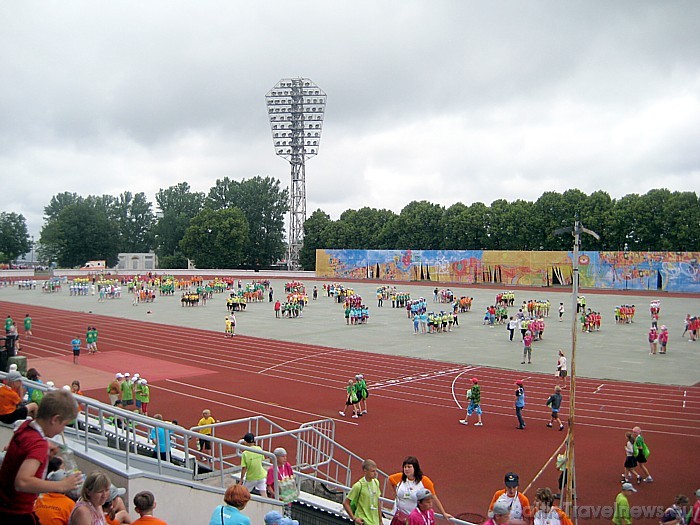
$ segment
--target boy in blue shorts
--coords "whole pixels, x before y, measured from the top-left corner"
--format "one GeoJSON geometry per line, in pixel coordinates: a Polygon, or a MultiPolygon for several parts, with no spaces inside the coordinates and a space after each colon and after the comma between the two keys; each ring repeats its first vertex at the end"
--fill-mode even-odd
{"type": "Polygon", "coordinates": [[[467,392],[467,398],[469,402],[465,419],[459,420],[460,424],[468,425],[468,419],[472,413],[477,413],[478,420],[475,426],[483,426],[482,417],[481,419],[482,411],[480,404],[480,387],[478,384],[478,379],[475,377],[471,379],[472,383],[472,387],[467,392]]]}

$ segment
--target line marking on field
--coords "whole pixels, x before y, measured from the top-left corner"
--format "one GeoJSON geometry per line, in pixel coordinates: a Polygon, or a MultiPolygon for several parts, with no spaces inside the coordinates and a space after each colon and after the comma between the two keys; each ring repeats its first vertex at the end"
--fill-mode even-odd
{"type": "Polygon", "coordinates": [[[604,384],[600,384],[602,385],[599,385],[593,393],[596,394],[603,388],[604,384]]]}
{"type": "Polygon", "coordinates": [[[458,366],[440,370],[415,374],[399,378],[380,381],[371,385],[371,390],[376,390],[398,386],[405,384],[432,379],[437,377],[441,377],[447,375],[458,372],[461,374],[478,368],[480,367],[468,367],[458,366]]]}
{"type": "Polygon", "coordinates": [[[687,395],[687,391],[685,390],[684,389],[683,397],[684,397],[682,405],[683,408],[687,407],[686,406],[686,399],[685,399],[687,395]]]}
{"type": "Polygon", "coordinates": [[[259,375],[273,369],[280,367],[286,366],[292,363],[304,360],[317,358],[321,356],[335,353],[343,351],[341,350],[331,350],[333,351],[324,352],[316,354],[312,354],[285,361],[271,366],[257,372],[259,375]]]}

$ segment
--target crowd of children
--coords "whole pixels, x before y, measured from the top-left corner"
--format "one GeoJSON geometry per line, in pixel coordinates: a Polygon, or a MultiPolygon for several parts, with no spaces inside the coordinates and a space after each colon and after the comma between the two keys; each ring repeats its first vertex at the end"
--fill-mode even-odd
{"type": "Polygon", "coordinates": [[[528,316],[533,317],[549,317],[550,310],[551,306],[551,302],[548,300],[535,300],[531,299],[527,301],[523,301],[522,309],[527,312],[528,316]]]}
{"type": "Polygon", "coordinates": [[[580,313],[580,319],[582,332],[590,333],[600,331],[602,317],[600,313],[592,310],[590,308],[586,311],[580,313]]]}
{"type": "Polygon", "coordinates": [[[492,327],[497,324],[504,324],[508,318],[508,311],[506,306],[502,302],[490,306],[485,309],[484,317],[482,325],[488,325],[492,327]]]}
{"type": "Polygon", "coordinates": [[[508,306],[514,306],[515,294],[513,291],[504,291],[497,294],[495,301],[497,305],[508,306]]]}
{"type": "Polygon", "coordinates": [[[247,301],[245,297],[236,295],[236,292],[232,292],[226,301],[226,307],[229,312],[240,311],[244,311],[247,305],[247,301]]]}
{"type": "Polygon", "coordinates": [[[700,332],[700,316],[692,316],[687,313],[685,321],[685,328],[682,337],[685,337],[688,332],[690,337],[689,341],[693,342],[698,340],[698,332],[700,332]]]}
{"type": "Polygon", "coordinates": [[[454,294],[451,289],[447,288],[448,289],[442,289],[434,288],[434,301],[441,303],[452,303],[454,300],[454,294]]]}
{"type": "Polygon", "coordinates": [[[460,313],[470,312],[473,301],[473,297],[461,296],[457,302],[457,308],[460,313]]]}
{"type": "Polygon", "coordinates": [[[367,324],[368,320],[370,316],[368,307],[363,302],[361,296],[357,295],[350,295],[345,297],[343,305],[346,324],[351,325],[367,324]]]}
{"type": "Polygon", "coordinates": [[[285,293],[289,294],[294,293],[301,293],[305,294],[305,287],[303,283],[299,281],[291,281],[284,284],[285,293]]]}
{"type": "Polygon", "coordinates": [[[378,304],[378,307],[382,307],[384,301],[390,300],[393,308],[403,308],[410,299],[410,292],[398,291],[396,286],[387,285],[378,287],[376,291],[376,295],[378,304]]]}
{"type": "Polygon", "coordinates": [[[616,324],[629,324],[634,322],[635,309],[635,305],[622,305],[614,307],[614,312],[615,320],[616,324]]]}

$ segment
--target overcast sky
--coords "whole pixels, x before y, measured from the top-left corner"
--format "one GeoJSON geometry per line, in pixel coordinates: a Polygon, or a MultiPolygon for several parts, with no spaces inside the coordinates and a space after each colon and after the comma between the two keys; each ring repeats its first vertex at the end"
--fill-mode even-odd
{"type": "Polygon", "coordinates": [[[94,195],[144,192],[153,203],[156,191],[186,180],[194,190],[206,192],[220,178],[276,177],[289,186],[290,165],[274,152],[264,96],[281,78],[307,77],[328,95],[319,155],[306,163],[307,214],[320,207],[335,219],[345,209],[368,206],[398,211],[412,200],[424,200],[445,204],[538,198],[546,190],[605,190],[614,198],[658,188],[700,191],[700,1],[470,1],[466,0],[240,1],[39,1],[0,2],[0,175],[3,191],[1,210],[24,214],[31,234],[39,235],[44,209],[53,195],[65,191],[94,195]]]}

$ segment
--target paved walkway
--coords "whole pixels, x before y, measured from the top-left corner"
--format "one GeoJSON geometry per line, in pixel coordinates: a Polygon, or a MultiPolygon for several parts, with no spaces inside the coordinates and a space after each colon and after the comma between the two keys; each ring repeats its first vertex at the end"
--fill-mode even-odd
{"type": "MultiPolygon", "coordinates": [[[[522,346],[516,333],[516,341],[510,343],[505,326],[488,327],[482,325],[483,310],[494,301],[496,290],[480,288],[452,287],[456,296],[474,297],[473,311],[460,315],[460,326],[449,333],[416,336],[404,310],[392,309],[389,301],[381,309],[376,306],[376,285],[369,283],[350,283],[370,307],[370,322],[366,325],[346,326],[342,307],[323,294],[322,281],[306,281],[309,296],[315,283],[319,289],[319,300],[310,302],[301,319],[276,319],[271,303],[251,303],[245,312],[237,313],[237,332],[244,335],[388,354],[420,357],[454,363],[467,363],[516,370],[554,373],[558,350],[563,349],[569,358],[571,351],[571,293],[552,289],[516,290],[515,305],[527,299],[549,299],[552,304],[552,315],[547,321],[543,340],[534,344],[532,365],[521,365],[522,346]],[[556,311],[559,302],[563,302],[567,311],[562,322],[558,322],[556,311]]],[[[670,337],[667,355],[650,356],[646,336],[650,323],[648,308],[651,297],[625,295],[587,294],[587,306],[603,314],[602,330],[597,333],[578,333],[577,373],[585,377],[679,385],[696,385],[700,376],[700,342],[692,343],[681,337],[685,314],[700,314],[700,301],[696,298],[661,297],[661,323],[669,327],[670,337]],[[636,323],[626,325],[614,325],[613,307],[621,303],[637,305],[636,323]]],[[[172,297],[157,297],[155,303],[133,306],[130,297],[100,303],[92,296],[72,297],[65,291],[46,295],[39,290],[21,291],[16,288],[0,288],[0,300],[182,326],[223,332],[226,294],[218,294],[204,307],[181,308],[178,294],[172,297]]],[[[436,310],[448,307],[432,301],[434,286],[398,284],[399,291],[409,291],[412,297],[424,296],[436,310]]],[[[275,298],[283,298],[283,281],[272,280],[275,298]]],[[[509,313],[515,313],[518,308],[510,308],[509,313]]],[[[21,319],[16,319],[21,332],[21,319]]]]}

